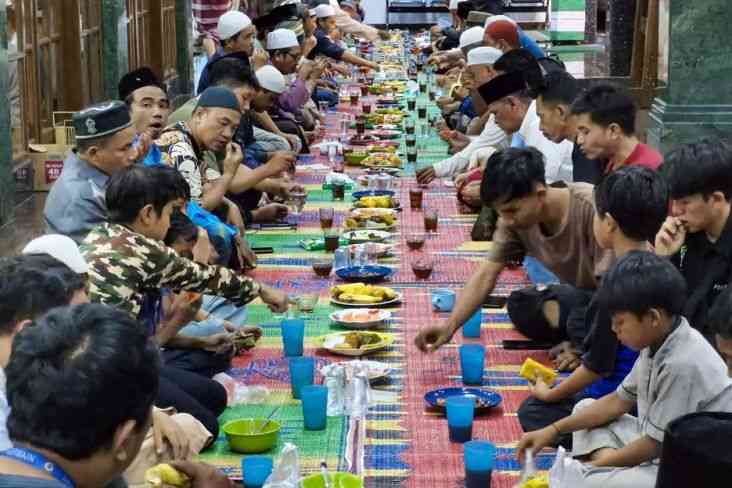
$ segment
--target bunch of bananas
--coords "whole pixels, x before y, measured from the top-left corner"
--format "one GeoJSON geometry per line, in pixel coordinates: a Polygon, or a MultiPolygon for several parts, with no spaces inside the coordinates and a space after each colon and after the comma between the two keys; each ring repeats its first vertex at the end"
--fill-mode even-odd
{"type": "Polygon", "coordinates": [[[145,480],[147,484],[153,488],[163,488],[167,487],[178,488],[190,488],[191,484],[191,480],[185,473],[181,473],[169,464],[162,463],[150,468],[145,473],[145,480]]]}
{"type": "Polygon", "coordinates": [[[386,195],[387,196],[366,196],[361,198],[356,204],[357,207],[370,208],[392,208],[392,200],[390,196],[386,195]]]}
{"type": "Polygon", "coordinates": [[[335,286],[331,290],[331,295],[335,298],[343,302],[363,304],[372,304],[396,298],[397,294],[393,289],[386,287],[369,285],[362,283],[353,283],[335,286]]]}

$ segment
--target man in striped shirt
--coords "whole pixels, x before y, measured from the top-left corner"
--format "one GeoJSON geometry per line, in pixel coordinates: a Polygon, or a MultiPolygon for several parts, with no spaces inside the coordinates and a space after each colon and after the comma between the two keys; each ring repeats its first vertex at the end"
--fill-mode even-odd
{"type": "Polygon", "coordinates": [[[206,35],[218,41],[217,28],[219,18],[231,8],[231,0],[192,0],[192,12],[196,28],[199,34],[206,35]]]}

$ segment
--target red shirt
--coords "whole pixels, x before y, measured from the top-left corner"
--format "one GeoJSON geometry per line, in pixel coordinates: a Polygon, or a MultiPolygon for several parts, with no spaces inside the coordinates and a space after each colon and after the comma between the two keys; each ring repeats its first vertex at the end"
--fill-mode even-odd
{"type": "MultiPolygon", "coordinates": [[[[663,162],[663,157],[659,152],[647,145],[639,142],[636,147],[624,162],[622,166],[631,165],[639,165],[655,171],[663,162]]],[[[608,165],[605,172],[606,174],[619,167],[612,167],[608,165]]]]}

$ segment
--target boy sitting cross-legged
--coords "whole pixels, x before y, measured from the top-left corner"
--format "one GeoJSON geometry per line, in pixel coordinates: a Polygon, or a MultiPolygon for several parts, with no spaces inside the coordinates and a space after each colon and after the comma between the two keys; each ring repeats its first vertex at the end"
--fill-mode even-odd
{"type": "Polygon", "coordinates": [[[726,364],[702,335],[690,326],[680,313],[686,296],[686,286],[682,276],[668,260],[645,251],[632,251],[618,261],[605,276],[599,294],[599,303],[611,313],[613,330],[622,344],[641,352],[634,367],[616,391],[597,400],[585,399],[578,404],[571,415],[540,430],[525,434],[518,444],[518,454],[521,459],[527,449],[535,451],[552,444],[560,435],[573,433],[573,455],[585,463],[583,487],[655,487],[658,464],[666,427],[672,420],[689,413],[704,411],[732,411],[732,381],[728,378],[726,364]],[[627,414],[637,407],[637,417],[627,414]]]}
{"type": "MultiPolygon", "coordinates": [[[[583,316],[569,322],[567,326],[570,337],[575,327],[579,327],[586,336],[575,345],[581,349],[581,363],[570,376],[553,388],[539,379],[531,388],[532,395],[519,408],[518,417],[524,431],[531,431],[543,428],[571,414],[575,405],[584,398],[599,398],[615,390],[634,366],[638,353],[619,342],[611,327],[611,316],[599,303],[596,292],[583,316]]],[[[669,193],[665,181],[658,173],[639,166],[627,166],[607,175],[594,190],[595,215],[593,225],[594,237],[601,248],[612,250],[617,258],[636,250],[652,250],[647,241],[653,238],[665,219],[668,207],[669,193]]],[[[571,438],[567,436],[559,441],[566,446],[570,444],[571,438]]]]}

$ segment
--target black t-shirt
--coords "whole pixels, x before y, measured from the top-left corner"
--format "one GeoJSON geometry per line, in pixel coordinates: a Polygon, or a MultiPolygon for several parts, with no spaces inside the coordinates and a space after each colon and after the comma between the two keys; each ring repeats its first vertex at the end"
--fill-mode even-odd
{"type": "Polygon", "coordinates": [[[448,50],[453,49],[459,47],[459,41],[462,31],[456,29],[452,27],[447,27],[443,32],[444,37],[438,44],[438,48],[441,50],[448,50]]]}
{"type": "Polygon", "coordinates": [[[584,338],[582,360],[583,365],[600,376],[607,376],[613,373],[615,367],[616,357],[619,342],[611,327],[611,317],[605,308],[600,306],[595,294],[586,310],[585,321],[587,328],[587,334],[584,338]]]}
{"type": "Polygon", "coordinates": [[[584,154],[579,145],[575,143],[572,154],[573,172],[573,182],[584,182],[596,185],[602,179],[605,163],[604,161],[594,160],[588,159],[584,154]]]}
{"type": "Polygon", "coordinates": [[[330,39],[322,29],[317,29],[314,33],[317,43],[308,55],[308,59],[312,60],[319,55],[325,56],[340,61],[345,51],[345,50],[330,39]]]}
{"type": "Polygon", "coordinates": [[[681,272],[686,280],[689,293],[684,309],[683,314],[692,326],[701,332],[713,343],[713,334],[707,327],[707,312],[721,292],[726,289],[732,277],[732,218],[728,218],[722,234],[715,243],[710,242],[705,232],[701,231],[687,236],[686,241],[679,252],[672,257],[672,261],[681,272]]]}
{"type": "Polygon", "coordinates": [[[242,149],[254,143],[254,138],[253,123],[249,111],[245,111],[240,118],[240,123],[234,136],[234,141],[242,146],[242,149]]]}

